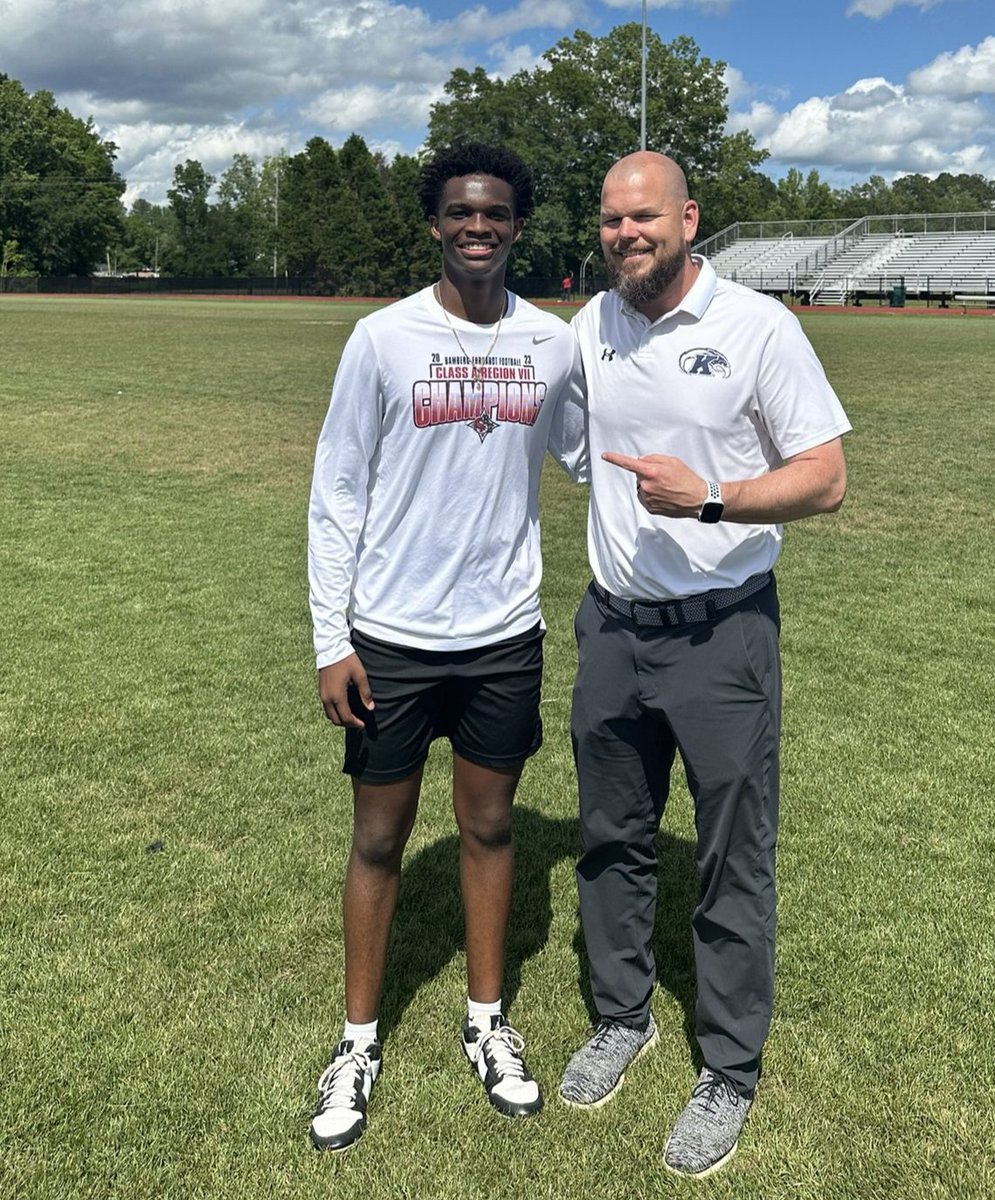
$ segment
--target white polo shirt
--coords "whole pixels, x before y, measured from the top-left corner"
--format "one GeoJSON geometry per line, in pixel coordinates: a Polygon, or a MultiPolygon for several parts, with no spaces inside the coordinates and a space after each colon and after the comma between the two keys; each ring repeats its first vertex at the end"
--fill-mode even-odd
{"type": "Polygon", "coordinates": [[[656,453],[677,456],[702,477],[722,482],[755,478],[782,464],[786,459],[836,438],[852,427],[796,317],[782,303],[717,276],[706,259],[696,258],[701,267],[697,280],[677,308],[652,322],[611,292],[598,293],[571,321],[580,345],[588,389],[591,487],[587,547],[594,576],[605,589],[625,599],[666,600],[737,585],[774,566],[781,547],[782,526],[725,522],[714,524],[650,515],[637,500],[634,474],[602,461],[604,450],[637,457],[656,453]]]}

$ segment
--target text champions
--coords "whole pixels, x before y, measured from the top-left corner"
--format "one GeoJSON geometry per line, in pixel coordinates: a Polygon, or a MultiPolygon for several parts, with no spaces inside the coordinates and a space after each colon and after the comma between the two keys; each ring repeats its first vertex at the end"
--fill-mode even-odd
{"type": "Polygon", "coordinates": [[[547,385],[534,379],[534,369],[528,366],[517,368],[486,366],[477,368],[477,378],[472,378],[470,370],[457,367],[433,367],[433,379],[414,382],[412,389],[413,419],[416,427],[423,428],[446,423],[465,422],[486,414],[498,423],[506,422],[533,426],[547,393],[547,385]]]}

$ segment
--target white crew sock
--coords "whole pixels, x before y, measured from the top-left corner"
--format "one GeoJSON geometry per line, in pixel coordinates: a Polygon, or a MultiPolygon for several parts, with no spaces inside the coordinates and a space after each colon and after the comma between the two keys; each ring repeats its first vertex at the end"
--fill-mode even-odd
{"type": "Polygon", "coordinates": [[[481,1003],[475,1001],[468,997],[467,1005],[470,1024],[478,1028],[489,1029],[491,1025],[491,1016],[500,1015],[502,1011],[502,1002],[500,998],[493,1002],[481,1003]]]}
{"type": "Polygon", "coordinates": [[[344,1027],[343,1040],[351,1041],[357,1046],[362,1043],[367,1044],[378,1040],[378,1020],[364,1024],[352,1023],[347,1020],[344,1027]]]}

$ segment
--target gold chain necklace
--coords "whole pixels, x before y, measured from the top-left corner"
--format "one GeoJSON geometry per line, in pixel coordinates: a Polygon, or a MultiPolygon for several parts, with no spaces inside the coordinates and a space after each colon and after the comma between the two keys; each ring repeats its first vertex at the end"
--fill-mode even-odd
{"type": "Polygon", "coordinates": [[[503,320],[507,307],[507,296],[505,292],[505,301],[492,341],[486,352],[480,359],[476,359],[468,353],[461,340],[458,333],[442,300],[440,286],[437,282],[433,289],[435,297],[442,310],[447,324],[455,339],[460,350],[470,363],[472,371],[471,381],[475,382],[482,377],[482,367],[489,359],[493,352],[500,334],[503,320]]]}

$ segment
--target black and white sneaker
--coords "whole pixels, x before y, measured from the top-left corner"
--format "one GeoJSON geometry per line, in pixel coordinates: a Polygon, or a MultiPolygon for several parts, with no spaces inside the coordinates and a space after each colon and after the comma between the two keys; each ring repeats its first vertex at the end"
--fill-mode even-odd
{"type": "Polygon", "coordinates": [[[462,1047],[471,1065],[482,1081],[490,1103],[504,1115],[512,1117],[528,1116],[538,1113],[544,1106],[538,1085],[528,1070],[521,1056],[524,1046],[524,1038],[510,1026],[503,1015],[495,1015],[487,1018],[482,1026],[471,1024],[469,1017],[464,1021],[462,1033],[462,1047]]]}
{"type": "Polygon", "coordinates": [[[344,1040],[337,1045],[330,1062],[318,1081],[319,1100],[311,1124],[311,1139],[317,1149],[341,1151],[350,1147],[362,1136],[367,1124],[366,1112],[372,1089],[381,1068],[381,1044],[376,1041],[359,1043],[344,1040]]]}

